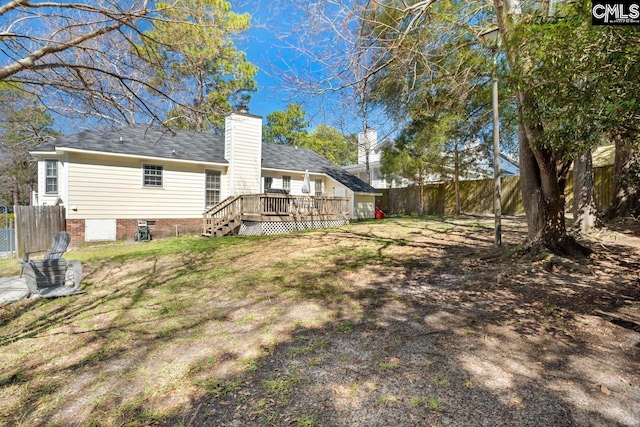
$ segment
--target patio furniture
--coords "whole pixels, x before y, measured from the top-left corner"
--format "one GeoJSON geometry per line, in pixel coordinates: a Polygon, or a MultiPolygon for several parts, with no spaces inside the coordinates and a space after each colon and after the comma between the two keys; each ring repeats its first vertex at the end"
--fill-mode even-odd
{"type": "Polygon", "coordinates": [[[33,294],[48,298],[77,294],[85,292],[78,289],[82,280],[82,267],[80,261],[63,259],[38,260],[32,260],[23,264],[24,270],[24,277],[29,291],[33,294]]]}
{"type": "Polygon", "coordinates": [[[61,231],[56,234],[53,239],[52,243],[51,248],[47,250],[31,251],[25,252],[23,259],[20,263],[22,264],[20,275],[21,277],[23,274],[25,265],[29,260],[31,254],[46,252],[43,259],[45,260],[58,259],[65,253],[70,242],[70,238],[69,234],[65,231],[61,231]]]}

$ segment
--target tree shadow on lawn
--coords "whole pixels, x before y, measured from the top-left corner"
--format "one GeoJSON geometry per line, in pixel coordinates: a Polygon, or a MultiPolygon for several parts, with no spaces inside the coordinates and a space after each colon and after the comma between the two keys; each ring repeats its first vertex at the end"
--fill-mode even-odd
{"type": "MultiPolygon", "coordinates": [[[[30,361],[0,376],[0,394],[21,394],[12,414],[0,409],[0,417],[43,425],[48,423],[107,425],[161,423],[167,425],[333,425],[501,425],[505,424],[530,425],[632,425],[638,422],[637,348],[628,342],[638,335],[590,315],[596,307],[615,312],[626,300],[599,295],[633,295],[635,284],[618,276],[603,280],[561,272],[522,272],[509,260],[483,262],[474,257],[479,240],[488,249],[492,237],[454,244],[447,235],[420,243],[379,233],[365,234],[340,230],[335,231],[345,246],[312,253],[322,268],[312,269],[308,258],[292,259],[254,270],[226,264],[217,266],[232,273],[227,281],[197,255],[185,255],[176,269],[166,268],[153,278],[145,272],[158,270],[153,260],[129,278],[123,271],[108,280],[77,299],[42,301],[40,317],[24,320],[25,331],[11,331],[1,347],[32,342],[37,348],[28,351],[46,351],[48,342],[74,334],[89,338],[69,342],[65,354],[30,361]],[[196,295],[199,307],[184,306],[185,286],[189,295],[196,295]],[[300,322],[312,310],[319,314],[316,322],[300,322]],[[295,270],[295,278],[281,274],[285,267],[295,270]],[[50,312],[55,322],[49,328],[43,327],[50,312]],[[125,303],[116,311],[110,304],[124,299],[125,303]],[[587,288],[591,302],[578,298],[587,288]],[[60,402],[47,410],[42,409],[51,400],[60,402]],[[162,322],[163,326],[149,331],[152,322],[162,322]],[[173,298],[154,299],[162,291],[173,298]]],[[[321,232],[310,241],[310,247],[329,235],[321,232]]],[[[288,237],[267,242],[289,242],[288,237]]]]}
{"type": "MultiPolygon", "coordinates": [[[[322,328],[301,328],[259,360],[255,371],[245,373],[190,404],[191,408],[164,424],[183,423],[189,425],[327,425],[336,426],[437,425],[525,425],[548,426],[591,425],[637,425],[640,421],[640,387],[638,345],[640,334],[620,328],[593,315],[596,309],[614,311],[631,301],[640,301],[635,273],[622,267],[616,277],[606,278],[556,271],[517,272],[510,260],[477,265],[471,270],[472,261],[458,259],[470,251],[467,245],[442,245],[443,255],[426,263],[421,259],[404,260],[388,267],[393,271],[380,271],[369,285],[355,294],[365,308],[358,321],[339,318],[322,328]],[[502,283],[495,283],[495,277],[504,272],[510,273],[502,283]],[[461,262],[459,269],[447,268],[461,262]]],[[[378,242],[388,248],[395,242],[383,239],[378,242]]],[[[354,266],[371,265],[372,259],[354,266]]],[[[616,256],[625,256],[623,247],[616,256]]]]}

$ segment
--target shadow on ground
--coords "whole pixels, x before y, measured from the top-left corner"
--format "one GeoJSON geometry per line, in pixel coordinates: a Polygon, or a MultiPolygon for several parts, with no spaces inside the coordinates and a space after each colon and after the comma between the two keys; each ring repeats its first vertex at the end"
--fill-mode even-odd
{"type": "MultiPolygon", "coordinates": [[[[637,248],[610,241],[592,260],[593,275],[561,270],[547,272],[539,265],[494,256],[492,228],[478,218],[435,221],[389,221],[405,229],[398,237],[383,222],[263,240],[235,241],[233,254],[216,262],[217,253],[189,252],[166,260],[153,256],[133,268],[106,260],[93,263],[88,270],[87,293],[76,298],[28,302],[1,318],[0,353],[23,352],[9,359],[20,365],[0,370],[0,420],[38,425],[123,425],[247,426],[280,425],[319,426],[531,425],[535,426],[640,425],[640,334],[636,329],[640,303],[637,248]]],[[[505,245],[519,244],[525,234],[520,221],[505,220],[505,245]]]]}
{"type": "MultiPolygon", "coordinates": [[[[351,260],[353,269],[366,265],[376,273],[354,295],[365,309],[358,320],[339,318],[322,328],[298,328],[287,341],[280,343],[243,374],[220,382],[202,398],[191,401],[190,409],[171,419],[165,425],[240,426],[281,425],[350,426],[500,425],[561,426],[638,425],[640,421],[640,336],[636,328],[599,315],[640,306],[640,290],[637,271],[625,261],[634,252],[623,246],[612,246],[607,254],[593,260],[594,275],[582,275],[564,271],[547,272],[534,265],[519,265],[515,258],[481,262],[493,230],[485,229],[485,235],[470,237],[454,224],[436,239],[410,241],[380,236],[373,231],[343,232],[342,239],[370,239],[378,243],[380,249],[359,262],[351,260]],[[411,246],[424,255],[393,262],[385,258],[385,251],[397,246],[411,246]],[[450,237],[458,232],[465,242],[454,244],[450,237]]],[[[313,280],[301,273],[300,282],[313,280]]]]}

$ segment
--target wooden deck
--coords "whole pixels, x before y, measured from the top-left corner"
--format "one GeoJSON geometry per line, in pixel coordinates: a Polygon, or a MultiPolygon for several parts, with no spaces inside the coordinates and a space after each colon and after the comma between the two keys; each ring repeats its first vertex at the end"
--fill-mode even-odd
{"type": "Polygon", "coordinates": [[[212,237],[223,236],[234,232],[244,221],[269,223],[280,222],[331,221],[349,220],[349,198],[343,197],[308,196],[298,196],[275,194],[255,194],[253,195],[244,195],[228,198],[204,212],[203,217],[203,236],[212,237]]]}

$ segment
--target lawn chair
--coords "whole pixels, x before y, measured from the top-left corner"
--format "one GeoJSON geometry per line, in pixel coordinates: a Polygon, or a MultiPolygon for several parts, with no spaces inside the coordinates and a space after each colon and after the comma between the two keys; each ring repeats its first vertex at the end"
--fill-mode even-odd
{"type": "Polygon", "coordinates": [[[46,252],[43,259],[45,260],[58,259],[65,253],[70,242],[70,238],[69,234],[65,231],[61,231],[54,236],[51,248],[47,250],[33,251],[25,252],[23,259],[20,263],[22,264],[20,275],[21,277],[23,274],[25,265],[29,260],[31,254],[46,252]]]}
{"type": "Polygon", "coordinates": [[[31,260],[23,264],[24,270],[24,277],[28,288],[31,293],[46,298],[50,298],[77,294],[85,292],[78,289],[82,280],[82,267],[80,261],[63,259],[38,260],[31,260]]]}

